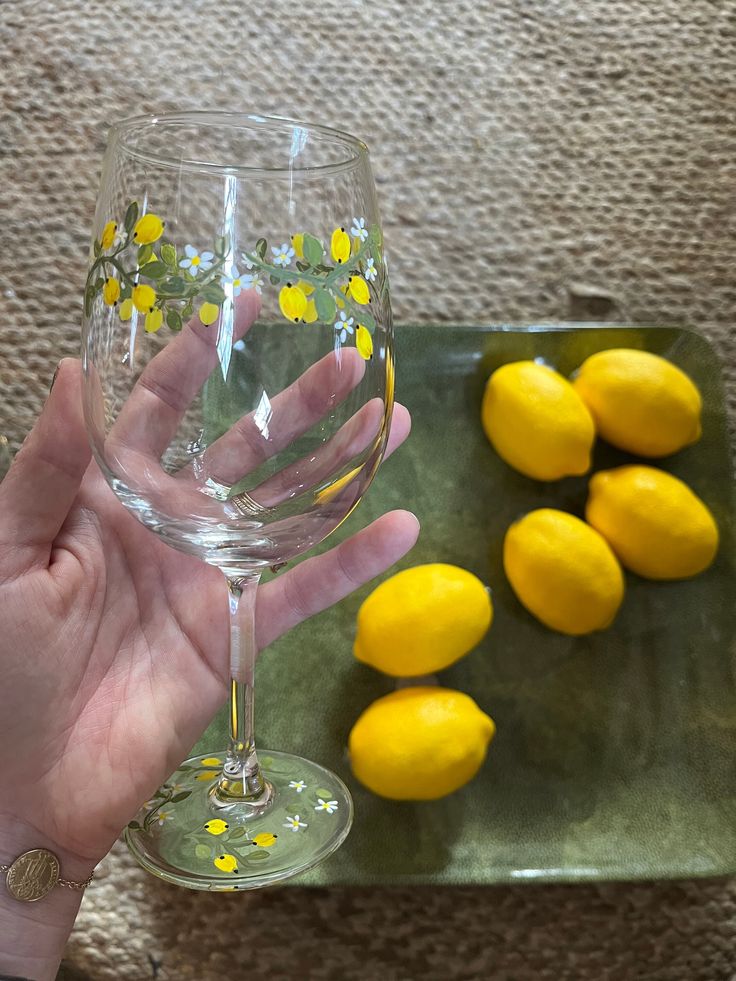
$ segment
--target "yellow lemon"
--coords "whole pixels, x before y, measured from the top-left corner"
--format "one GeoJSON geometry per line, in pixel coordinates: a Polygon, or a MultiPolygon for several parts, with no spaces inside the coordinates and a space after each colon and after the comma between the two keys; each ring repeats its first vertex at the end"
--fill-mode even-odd
{"type": "Polygon", "coordinates": [[[347,284],[349,294],[358,304],[363,305],[370,303],[370,298],[368,285],[365,279],[359,275],[352,275],[349,279],[347,284]]]}
{"type": "Polygon", "coordinates": [[[132,316],[133,306],[133,302],[131,298],[127,298],[120,304],[119,315],[121,320],[126,321],[130,320],[132,316]]]}
{"type": "Polygon", "coordinates": [[[296,256],[300,259],[304,258],[303,248],[304,240],[304,233],[296,233],[291,236],[291,243],[294,248],[296,256]]]}
{"type": "Polygon", "coordinates": [[[697,575],[711,564],[718,550],[719,532],[713,516],[701,499],[683,482],[669,473],[645,465],[629,465],[595,474],[590,481],[586,518],[607,540],[625,567],[645,578],[660,580],[682,579],[697,575]]]}
{"type": "Polygon", "coordinates": [[[158,216],[152,213],[149,213],[139,218],[134,227],[133,238],[134,242],[138,245],[152,244],[160,238],[163,233],[164,228],[164,224],[158,216]]]}
{"type": "Polygon", "coordinates": [[[108,221],[105,225],[102,233],[100,243],[103,250],[107,250],[112,246],[117,230],[117,223],[114,221],[108,221]]]}
{"type": "Polygon", "coordinates": [[[202,758],[200,765],[203,766],[218,766],[222,764],[222,760],[220,758],[212,757],[208,757],[203,759],[202,758]]]}
{"type": "Polygon", "coordinates": [[[396,800],[431,800],[446,796],[460,788],[474,777],[485,759],[488,747],[495,733],[495,724],[467,694],[438,687],[409,687],[391,693],[372,703],[357,720],[349,736],[349,747],[351,766],[355,777],[369,789],[380,796],[396,800]]]}
{"type": "Polygon", "coordinates": [[[116,304],[120,296],[120,283],[115,277],[107,277],[103,286],[103,297],[105,304],[112,306],[116,304]]]}
{"type": "Polygon", "coordinates": [[[144,313],[149,312],[153,307],[156,300],[156,292],[152,287],[146,284],[139,284],[132,289],[132,303],[139,312],[144,313]]]}
{"type": "Polygon", "coordinates": [[[584,474],[590,467],[590,456],[595,436],[595,427],[590,413],[570,383],[550,367],[531,361],[520,361],[507,364],[496,370],[488,380],[483,398],[481,416],[485,433],[498,454],[508,464],[525,475],[538,480],[551,481],[567,476],[584,474]]]}
{"type": "Polygon", "coordinates": [[[308,324],[316,322],[318,317],[315,300],[309,299],[306,304],[305,310],[302,318],[303,322],[308,324]]]}
{"type": "Polygon", "coordinates": [[[145,332],[150,333],[154,333],[158,331],[162,325],[163,321],[163,311],[159,308],[155,308],[146,314],[144,325],[145,332]]]}
{"type": "Polygon", "coordinates": [[[210,835],[219,836],[229,829],[228,823],[220,819],[213,819],[204,824],[204,828],[210,835]]]}
{"type": "Polygon", "coordinates": [[[343,226],[334,230],[331,237],[331,253],[333,260],[339,263],[343,263],[350,257],[351,247],[350,238],[343,226]]]}
{"type": "Polygon", "coordinates": [[[419,676],[433,673],[452,664],[476,646],[490,627],[493,612],[489,594],[482,582],[470,572],[456,566],[438,563],[417,566],[398,573],[382,583],[368,597],[359,608],[354,653],[357,659],[387,674],[399,677],[419,676]]]}
{"type": "Polygon", "coordinates": [[[585,522],[566,512],[544,508],[531,512],[508,528],[504,542],[503,559],[505,573],[517,597],[530,613],[551,629],[570,635],[581,635],[606,628],[613,620],[622,602],[624,594],[624,578],[620,565],[605,539],[585,522]]]}
{"type": "Polygon", "coordinates": [[[276,842],[278,835],[264,832],[255,835],[252,841],[254,845],[265,848],[273,846],[276,842]]]}
{"type": "Polygon", "coordinates": [[[370,360],[373,354],[373,341],[370,333],[366,327],[362,325],[358,325],[356,332],[356,348],[363,359],[370,360]]]}
{"type": "Polygon", "coordinates": [[[573,384],[593,415],[599,434],[610,443],[626,451],[648,457],[661,457],[674,453],[699,439],[701,434],[701,396],[696,386],[686,374],[666,359],[645,351],[621,348],[603,351],[591,356],[581,365],[573,384]]]}
{"type": "Polygon", "coordinates": [[[280,291],[279,296],[279,306],[284,317],[288,320],[296,322],[302,317],[306,310],[307,306],[307,298],[302,290],[295,286],[287,283],[280,291]]]}
{"type": "Polygon", "coordinates": [[[238,873],[237,860],[233,855],[227,853],[214,858],[214,864],[220,871],[231,873],[238,873]]]}
{"type": "Polygon", "coordinates": [[[214,323],[218,318],[220,311],[219,305],[209,302],[203,302],[199,310],[199,319],[203,325],[208,326],[214,323]]]}

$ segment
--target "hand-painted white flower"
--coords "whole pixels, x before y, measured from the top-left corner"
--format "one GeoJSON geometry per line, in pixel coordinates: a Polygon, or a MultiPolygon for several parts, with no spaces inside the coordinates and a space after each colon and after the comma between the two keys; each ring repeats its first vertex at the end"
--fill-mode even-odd
{"type": "Polygon", "coordinates": [[[249,259],[246,253],[241,253],[241,259],[243,263],[248,270],[252,269],[254,267],[254,263],[249,259]]]}
{"type": "Polygon", "coordinates": [[[329,814],[334,813],[338,808],[338,802],[335,800],[325,801],[321,798],[318,798],[318,804],[314,807],[315,811],[325,811],[329,814]]]}
{"type": "Polygon", "coordinates": [[[244,275],[242,278],[242,284],[244,289],[254,289],[259,294],[261,294],[264,283],[264,281],[257,271],[255,273],[244,275]]]}
{"type": "Polygon", "coordinates": [[[286,821],[282,826],[289,829],[297,833],[301,828],[306,828],[308,825],[300,820],[300,815],[297,814],[293,817],[286,816],[286,821]]]}
{"type": "Polygon", "coordinates": [[[274,264],[279,265],[285,268],[289,266],[295,254],[294,248],[290,247],[288,243],[284,243],[278,248],[272,246],[271,250],[274,256],[274,264]]]}
{"type": "Polygon", "coordinates": [[[243,289],[247,287],[245,280],[253,278],[249,276],[242,277],[235,265],[231,265],[229,274],[222,277],[222,286],[227,290],[232,290],[232,297],[238,297],[243,289]]]}
{"type": "Polygon", "coordinates": [[[116,251],[123,245],[126,239],[127,235],[124,229],[120,228],[116,232],[113,239],[112,245],[112,249],[116,251]]]}
{"type": "Polygon", "coordinates": [[[289,786],[290,788],[295,789],[297,793],[301,793],[307,786],[303,780],[299,780],[297,781],[290,781],[289,786]]]}
{"type": "Polygon", "coordinates": [[[339,320],[334,324],[334,328],[339,338],[340,343],[344,344],[347,339],[348,335],[353,333],[354,318],[348,318],[344,310],[339,313],[339,320]]]}
{"type": "Polygon", "coordinates": [[[364,241],[368,238],[368,230],[366,227],[366,221],[364,217],[353,217],[353,224],[351,228],[351,233],[354,237],[364,241]]]}
{"type": "Polygon", "coordinates": [[[364,272],[364,278],[370,282],[375,280],[377,276],[377,270],[375,266],[374,258],[369,258],[366,263],[366,266],[364,272]]]}
{"type": "Polygon", "coordinates": [[[192,275],[196,276],[200,270],[205,271],[209,270],[212,266],[212,261],[214,258],[213,252],[205,251],[200,254],[193,246],[189,244],[185,246],[185,258],[180,259],[179,266],[184,269],[187,269],[192,275]]]}
{"type": "Polygon", "coordinates": [[[163,826],[164,822],[173,819],[173,811],[159,811],[156,817],[159,826],[163,826]]]}

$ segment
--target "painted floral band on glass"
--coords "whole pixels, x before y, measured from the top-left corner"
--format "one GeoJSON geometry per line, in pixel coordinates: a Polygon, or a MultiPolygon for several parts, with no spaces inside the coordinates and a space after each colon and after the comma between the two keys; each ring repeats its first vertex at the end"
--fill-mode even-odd
{"type": "MultiPolygon", "coordinates": [[[[234,262],[229,235],[217,237],[210,250],[187,242],[181,252],[175,244],[165,240],[165,222],[151,211],[141,216],[137,202],[129,204],[121,226],[113,218],[105,224],[100,239],[93,242],[93,260],[87,279],[84,297],[86,316],[90,316],[95,298],[100,294],[105,305],[118,307],[121,321],[130,320],[134,310],[145,317],[144,330],[154,334],[165,324],[176,332],[196,313],[204,326],[216,323],[223,306],[250,288],[261,294],[267,283],[279,288],[278,301],[281,314],[292,323],[323,323],[333,327],[336,348],[352,340],[362,357],[368,361],[373,355],[373,339],[376,323],[368,308],[378,293],[381,264],[381,234],[378,225],[367,226],[365,217],[353,217],[351,225],[335,227],[327,245],[306,231],[292,235],[290,241],[270,247],[265,239],[259,239],[251,252],[243,252],[239,263],[234,262]],[[131,249],[136,249],[134,265],[130,263],[131,249]]],[[[381,293],[388,289],[385,275],[380,278],[381,293]]]]}

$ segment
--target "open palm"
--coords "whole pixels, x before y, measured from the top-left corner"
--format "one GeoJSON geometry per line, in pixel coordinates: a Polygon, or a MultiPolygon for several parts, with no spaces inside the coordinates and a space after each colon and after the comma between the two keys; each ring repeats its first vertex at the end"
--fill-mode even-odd
{"type": "MultiPolygon", "coordinates": [[[[227,597],[221,573],[168,547],[136,521],[119,503],[90,457],[81,410],[81,370],[77,361],[63,361],[45,410],[0,487],[0,659],[4,675],[0,691],[0,819],[28,825],[50,844],[90,868],[106,853],[123,826],[187,754],[226,697],[228,672],[227,597]]],[[[258,643],[261,648],[295,624],[330,605],[392,564],[414,544],[417,520],[405,512],[393,512],[327,553],[305,562],[260,588],[257,611],[258,643]]],[[[396,407],[388,452],[404,441],[409,429],[408,412],[396,407]]]]}

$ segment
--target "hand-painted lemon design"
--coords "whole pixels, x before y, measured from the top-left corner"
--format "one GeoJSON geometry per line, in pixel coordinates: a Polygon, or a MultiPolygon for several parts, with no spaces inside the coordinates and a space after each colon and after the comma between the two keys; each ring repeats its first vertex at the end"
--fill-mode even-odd
{"type": "Polygon", "coordinates": [[[396,800],[430,800],[443,797],[457,790],[474,777],[482,765],[496,728],[492,719],[481,710],[472,698],[461,692],[438,687],[422,686],[397,690],[373,702],[356,721],[349,736],[350,761],[354,776],[370,790],[383,797],[396,800]]]}
{"type": "Polygon", "coordinates": [[[621,348],[606,350],[593,355],[583,362],[573,382],[574,387],[592,413],[599,435],[616,447],[645,457],[661,457],[669,455],[697,441],[701,435],[701,397],[698,389],[686,374],[666,359],[645,351],[621,348]]]}
{"type": "Polygon", "coordinates": [[[371,302],[368,285],[365,279],[359,275],[354,275],[349,278],[347,286],[349,294],[355,302],[361,305],[365,305],[371,302]]]}
{"type": "Polygon", "coordinates": [[[338,263],[343,263],[350,257],[351,251],[351,246],[350,237],[342,226],[333,231],[331,239],[331,254],[334,261],[338,263]]]}
{"type": "Polygon", "coordinates": [[[265,848],[273,846],[276,842],[278,836],[275,834],[263,832],[265,833],[260,833],[254,836],[252,840],[252,844],[265,848]]]}
{"type": "Polygon", "coordinates": [[[296,284],[298,289],[302,291],[307,298],[314,292],[314,286],[304,281],[300,281],[296,284]]]}
{"type": "Polygon", "coordinates": [[[150,311],[154,306],[156,299],[156,292],[152,287],[146,284],[139,284],[133,288],[131,298],[133,304],[138,311],[142,313],[150,311]]]}
{"type": "Polygon", "coordinates": [[[219,856],[214,859],[214,865],[220,870],[227,873],[238,873],[237,859],[233,855],[225,853],[219,856]]]}
{"type": "Polygon", "coordinates": [[[296,233],[291,236],[291,242],[297,257],[303,260],[304,256],[303,249],[304,237],[304,233],[296,233]]]}
{"type": "Polygon", "coordinates": [[[294,322],[298,322],[305,312],[307,304],[307,299],[304,293],[296,286],[287,283],[280,291],[279,296],[279,305],[282,313],[286,319],[294,322]]]}
{"type": "Polygon", "coordinates": [[[214,323],[217,319],[221,309],[215,304],[208,302],[204,302],[199,309],[199,319],[203,325],[208,326],[214,323]]]}
{"type": "Polygon", "coordinates": [[[645,465],[629,465],[597,473],[591,478],[586,513],[587,520],[608,542],[624,566],[642,577],[655,580],[672,580],[690,578],[710,567],[718,551],[719,533],[713,515],[701,499],[683,482],[667,472],[645,465]]]}
{"type": "Polygon", "coordinates": [[[198,781],[210,781],[215,779],[220,776],[220,771],[216,770],[206,770],[200,772],[196,774],[194,779],[198,781]]]}
{"type": "Polygon", "coordinates": [[[149,213],[139,218],[134,227],[133,240],[138,245],[152,244],[160,238],[164,230],[164,224],[158,216],[152,213],[149,213]]]}
{"type": "Polygon", "coordinates": [[[120,304],[119,313],[120,319],[124,322],[130,320],[133,312],[133,302],[131,298],[127,298],[120,304]]]}
{"type": "Polygon", "coordinates": [[[487,383],[482,403],[481,416],[484,431],[498,454],[507,464],[527,476],[539,480],[550,481],[573,475],[581,475],[589,470],[595,433],[593,418],[582,399],[567,380],[551,368],[533,361],[520,361],[503,365],[492,374],[487,383]]]}
{"type": "Polygon", "coordinates": [[[505,573],[517,597],[530,613],[551,629],[576,637],[610,626],[624,598],[624,577],[619,563],[604,537],[583,521],[571,514],[554,509],[542,508],[531,512],[508,528],[504,541],[503,560],[505,573]]]}
{"type": "Polygon", "coordinates": [[[159,308],[155,308],[146,314],[144,324],[145,333],[155,333],[160,329],[163,323],[163,311],[159,308]]]}
{"type": "Polygon", "coordinates": [[[220,819],[213,819],[204,824],[204,828],[210,835],[219,836],[229,829],[228,823],[220,819]]]}
{"type": "Polygon", "coordinates": [[[117,230],[117,223],[114,221],[108,221],[104,226],[100,242],[103,250],[107,250],[112,246],[117,230]]]}
{"type": "Polygon", "coordinates": [[[212,757],[209,757],[202,759],[200,765],[209,767],[222,765],[222,761],[220,758],[212,757]]]}
{"type": "Polygon", "coordinates": [[[366,360],[371,360],[373,353],[373,341],[370,333],[366,327],[362,325],[358,325],[356,332],[356,347],[360,355],[366,360]]]}
{"type": "Polygon", "coordinates": [[[108,306],[112,306],[116,304],[120,296],[120,283],[115,277],[108,277],[105,281],[103,288],[103,300],[108,306]]]}
{"type": "Polygon", "coordinates": [[[401,677],[420,676],[444,669],[461,658],[478,644],[491,626],[493,612],[491,600],[484,584],[473,574],[454,565],[435,563],[416,566],[398,573],[383,582],[368,596],[359,609],[354,652],[356,659],[392,676],[401,677]]]}
{"type": "Polygon", "coordinates": [[[307,302],[304,313],[302,317],[303,322],[309,324],[314,323],[318,318],[318,314],[315,301],[310,298],[307,302]]]}

